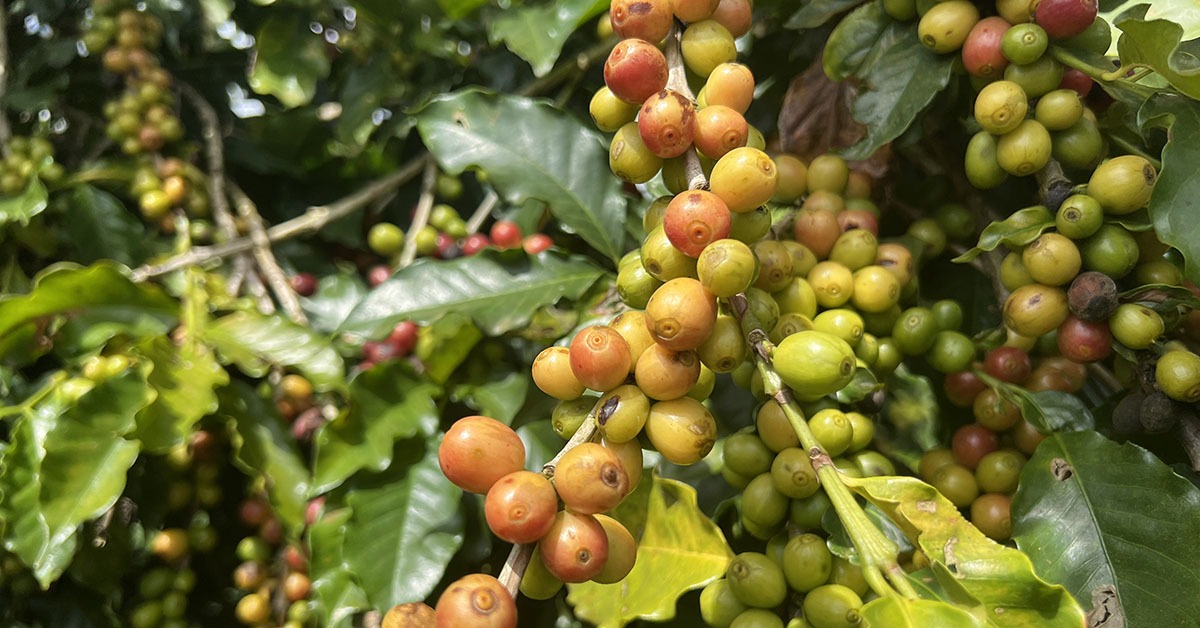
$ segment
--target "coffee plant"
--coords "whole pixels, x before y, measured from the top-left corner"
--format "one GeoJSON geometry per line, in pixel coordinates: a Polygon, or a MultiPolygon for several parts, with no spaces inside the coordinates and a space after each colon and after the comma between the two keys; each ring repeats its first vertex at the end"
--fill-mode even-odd
{"type": "Polygon", "coordinates": [[[561,0],[303,1],[17,0],[0,7],[0,623],[6,626],[468,627],[677,625],[722,628],[1193,627],[1200,611],[1200,359],[1200,83],[1194,61],[1200,15],[1183,0],[561,0]]]}

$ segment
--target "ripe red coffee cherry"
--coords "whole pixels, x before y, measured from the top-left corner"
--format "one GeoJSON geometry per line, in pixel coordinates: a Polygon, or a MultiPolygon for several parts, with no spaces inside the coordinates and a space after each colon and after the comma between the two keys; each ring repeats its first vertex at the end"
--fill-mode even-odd
{"type": "Polygon", "coordinates": [[[502,249],[516,248],[521,245],[523,235],[519,226],[514,222],[510,220],[500,220],[493,224],[489,232],[491,241],[498,247],[502,249]]]}
{"type": "Polygon", "coordinates": [[[696,258],[711,242],[729,237],[731,225],[731,213],[726,204],[713,193],[701,190],[689,190],[675,196],[666,207],[663,223],[663,227],[669,241],[678,249],[686,255],[696,258]]]}
{"type": "Polygon", "coordinates": [[[1107,320],[1090,322],[1073,316],[1069,316],[1059,328],[1057,342],[1061,355],[1074,362],[1083,363],[1095,362],[1107,358],[1112,352],[1112,336],[1107,320]]]}
{"type": "Polygon", "coordinates": [[[984,456],[999,449],[999,439],[996,433],[978,424],[971,424],[960,427],[954,434],[951,443],[951,447],[955,460],[960,464],[973,471],[984,456]]]}
{"type": "Polygon", "coordinates": [[[878,220],[875,215],[868,210],[864,209],[847,209],[838,213],[837,217],[839,228],[844,232],[850,231],[856,229],[861,229],[878,236],[878,220]]]}
{"type": "Polygon", "coordinates": [[[749,126],[742,114],[730,107],[710,104],[695,114],[695,130],[693,140],[696,147],[703,155],[712,159],[718,159],[733,149],[745,146],[749,135],[749,126]]]}
{"type": "Polygon", "coordinates": [[[957,406],[965,408],[972,406],[976,397],[986,389],[986,384],[970,370],[946,374],[944,382],[944,389],[950,402],[957,406]]]}
{"type": "Polygon", "coordinates": [[[462,242],[461,249],[463,255],[470,256],[476,254],[491,244],[491,242],[487,235],[480,233],[469,234],[462,242]]]}
{"type": "Polygon", "coordinates": [[[501,478],[510,473],[524,469],[526,452],[525,447],[519,436],[507,425],[489,417],[475,415],[462,418],[455,422],[447,432],[439,447],[438,455],[440,468],[449,480],[464,490],[475,493],[484,494],[501,478]]]}
{"type": "Polygon", "coordinates": [[[535,255],[550,248],[554,244],[549,235],[542,233],[535,233],[526,237],[523,242],[523,247],[526,253],[530,255],[535,255]]]}
{"type": "Polygon", "coordinates": [[[637,38],[656,44],[665,38],[673,22],[673,17],[670,0],[615,0],[611,3],[610,20],[614,33],[623,39],[637,38]]]}
{"type": "Polygon", "coordinates": [[[666,86],[668,74],[667,62],[662,52],[652,44],[639,39],[625,39],[617,44],[610,53],[604,67],[604,75],[605,83],[618,98],[629,103],[640,104],[666,86]]]}
{"type": "Polygon", "coordinates": [[[1080,34],[1088,28],[1096,19],[1098,11],[1098,3],[1094,0],[1039,0],[1035,5],[1033,14],[1034,22],[1043,28],[1051,39],[1063,39],[1073,37],[1080,34]]]}
{"type": "Polygon", "coordinates": [[[630,349],[624,338],[616,330],[606,326],[594,325],[579,331],[571,342],[569,353],[571,370],[583,385],[593,390],[606,392],[623,384],[628,374],[631,361],[630,349]]]}
{"type": "Polygon", "coordinates": [[[1081,98],[1087,96],[1090,92],[1094,84],[1094,80],[1086,74],[1079,70],[1072,68],[1065,68],[1059,87],[1061,89],[1070,89],[1079,94],[1081,98]]]}
{"type": "Polygon", "coordinates": [[[291,287],[298,295],[307,297],[313,295],[317,289],[318,281],[314,274],[305,272],[301,272],[292,276],[289,280],[291,287]]]}
{"type": "Polygon", "coordinates": [[[994,78],[1002,76],[1003,72],[1009,61],[1001,52],[1001,42],[1010,25],[1003,17],[989,17],[981,20],[971,29],[962,48],[962,57],[965,69],[972,75],[983,78],[994,78]]]}
{"type": "Polygon", "coordinates": [[[603,527],[593,515],[579,514],[564,510],[558,513],[550,531],[539,541],[539,551],[548,571],[561,581],[568,583],[584,582],[594,577],[602,571],[609,554],[608,539],[603,527]]]}
{"type": "Polygon", "coordinates": [[[640,110],[637,120],[639,133],[646,147],[657,156],[664,158],[671,158],[683,154],[692,144],[695,127],[695,108],[691,101],[675,91],[665,89],[647,98],[640,110]]]}
{"type": "Polygon", "coordinates": [[[391,275],[391,268],[385,264],[380,264],[371,267],[367,273],[367,281],[369,286],[374,288],[386,281],[391,275]]]}
{"type": "Polygon", "coordinates": [[[675,351],[694,350],[708,337],[715,323],[717,312],[716,298],[698,280],[684,277],[670,280],[658,288],[648,301],[645,312],[648,329],[657,342],[675,351]]]}
{"type": "Polygon", "coordinates": [[[795,240],[810,249],[818,259],[826,259],[831,251],[834,244],[842,232],[836,212],[826,209],[805,208],[800,210],[796,215],[794,225],[795,240]]]}
{"type": "Polygon", "coordinates": [[[717,8],[710,17],[726,28],[734,38],[738,38],[748,33],[752,25],[752,5],[751,0],[720,0],[717,8]]]}
{"type": "Polygon", "coordinates": [[[515,601],[501,583],[493,576],[478,573],[465,576],[450,585],[440,597],[435,608],[436,628],[461,628],[465,626],[476,628],[515,628],[517,624],[517,611],[515,601]]]}
{"type": "Polygon", "coordinates": [[[555,467],[554,485],[566,508],[578,514],[594,514],[610,510],[622,501],[630,489],[629,478],[616,452],[597,443],[585,443],[565,452],[555,467]]]}
{"type": "Polygon", "coordinates": [[[490,529],[500,538],[511,543],[531,543],[541,538],[550,529],[558,509],[558,496],[550,481],[540,473],[520,469],[501,478],[489,489],[485,502],[485,516],[490,529]]]}
{"type": "Polygon", "coordinates": [[[1017,384],[1023,383],[1027,380],[1032,369],[1031,361],[1027,352],[1017,347],[1003,346],[991,350],[986,354],[984,368],[989,375],[1006,382],[1017,384]]]}

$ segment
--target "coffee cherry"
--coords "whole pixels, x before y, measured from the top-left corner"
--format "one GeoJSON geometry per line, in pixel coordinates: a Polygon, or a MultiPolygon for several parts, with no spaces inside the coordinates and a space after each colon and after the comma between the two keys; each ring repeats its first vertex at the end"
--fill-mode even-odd
{"type": "Polygon", "coordinates": [[[1034,21],[1043,28],[1050,37],[1056,39],[1063,39],[1073,37],[1082,33],[1090,26],[1097,17],[1098,9],[1098,3],[1094,0],[1040,0],[1035,5],[1033,17],[1034,21]]]}
{"type": "Polygon", "coordinates": [[[1105,274],[1093,271],[1081,273],[1073,282],[1068,291],[1069,309],[1074,316],[1086,321],[1100,321],[1108,319],[1118,306],[1116,285],[1112,278],[1105,274]]]}
{"type": "Polygon", "coordinates": [[[668,158],[679,156],[691,146],[696,123],[694,107],[690,100],[672,90],[664,89],[646,99],[640,110],[637,120],[640,137],[649,151],[659,157],[668,158]]]}
{"type": "Polygon", "coordinates": [[[436,615],[433,608],[422,602],[412,602],[394,606],[384,615],[381,628],[435,628],[436,622],[436,615]]]}
{"type": "Polygon", "coordinates": [[[646,349],[655,344],[655,340],[651,335],[647,327],[644,312],[636,310],[630,310],[618,315],[608,325],[618,332],[625,340],[629,347],[631,360],[630,373],[633,373],[637,362],[646,349]]]}
{"type": "Polygon", "coordinates": [[[981,20],[972,27],[962,47],[962,60],[967,71],[974,76],[985,78],[997,78],[1002,74],[1009,61],[1001,52],[1001,41],[1011,25],[1001,17],[989,17],[981,20]]]}
{"type": "Polygon", "coordinates": [[[1002,543],[1008,541],[1012,534],[1011,511],[1011,498],[1007,495],[991,493],[981,495],[971,503],[971,521],[978,529],[991,539],[1002,543]]]}
{"type": "Polygon", "coordinates": [[[712,414],[699,402],[689,397],[683,397],[677,399],[657,402],[652,405],[644,430],[652,445],[670,462],[682,465],[694,464],[703,458],[712,450],[717,434],[717,426],[712,414]]]}
{"type": "Polygon", "coordinates": [[[613,31],[622,39],[637,38],[656,44],[665,38],[673,22],[673,17],[670,0],[615,0],[611,5],[609,14],[613,31]]]}
{"type": "Polygon", "coordinates": [[[970,407],[979,394],[987,387],[980,378],[970,371],[961,371],[947,374],[944,380],[943,388],[948,398],[952,404],[961,407],[970,407]]]}
{"type": "Polygon", "coordinates": [[[519,226],[514,222],[510,220],[501,220],[494,223],[491,228],[489,234],[491,242],[501,249],[506,249],[520,247],[523,235],[519,226]]]}
{"type": "Polygon", "coordinates": [[[1103,224],[1104,213],[1099,203],[1092,197],[1081,194],[1076,194],[1065,199],[1058,209],[1055,220],[1056,228],[1060,234],[1073,239],[1082,239],[1093,235],[1103,224]]]}
{"type": "Polygon", "coordinates": [[[1001,346],[988,351],[985,358],[984,369],[989,375],[1006,382],[1017,384],[1022,384],[1027,380],[1032,369],[1032,363],[1027,352],[1017,347],[1001,346]]]}
{"type": "Polygon", "coordinates": [[[739,114],[744,114],[752,103],[755,84],[755,80],[749,68],[743,64],[730,62],[721,64],[715,67],[708,77],[704,87],[705,97],[707,105],[702,111],[714,107],[726,107],[739,114]]]}
{"type": "Polygon", "coordinates": [[[511,428],[497,420],[483,416],[469,416],[457,420],[446,433],[439,447],[438,454],[439,464],[444,475],[463,490],[485,495],[496,481],[512,472],[525,469],[525,447],[519,436],[511,428]]]}
{"type": "Polygon", "coordinates": [[[923,45],[940,54],[954,51],[962,47],[972,29],[980,18],[978,9],[968,0],[950,0],[934,5],[923,15],[918,25],[918,34],[923,45]]]}
{"type": "Polygon", "coordinates": [[[549,480],[540,473],[523,470],[519,470],[502,477],[488,490],[485,502],[485,516],[489,527],[495,535],[510,543],[533,543],[547,533],[557,512],[558,496],[549,480]]]}
{"type": "Polygon", "coordinates": [[[1084,268],[1101,272],[1113,278],[1121,278],[1135,267],[1139,254],[1139,249],[1136,239],[1123,227],[1118,224],[1103,224],[1096,233],[1079,244],[1084,268]]]}
{"type": "Polygon", "coordinates": [[[1157,176],[1154,166],[1144,158],[1136,155],[1123,155],[1109,160],[1099,165],[1093,173],[1088,183],[1088,194],[1097,200],[1107,213],[1117,215],[1129,214],[1147,205],[1149,201],[1157,176]]]}
{"type": "Polygon", "coordinates": [[[759,608],[774,608],[783,602],[787,595],[787,584],[783,571],[779,565],[764,554],[753,552],[743,552],[735,557],[728,566],[726,576],[730,589],[740,602],[749,606],[759,608]]]}
{"type": "Polygon", "coordinates": [[[520,584],[520,592],[531,599],[540,600],[552,599],[562,588],[564,583],[552,574],[546,567],[540,552],[540,548],[535,547],[520,584]]]}
{"type": "Polygon", "coordinates": [[[531,371],[534,382],[542,392],[557,399],[564,400],[569,400],[577,398],[582,395],[586,387],[574,373],[571,366],[570,351],[567,347],[553,346],[545,349],[539,353],[532,366],[531,371]]]}
{"type": "Polygon", "coordinates": [[[829,261],[840,263],[851,271],[857,270],[872,263],[876,258],[878,246],[878,241],[875,235],[870,231],[858,228],[851,228],[844,231],[835,242],[829,254],[829,261]]]}
{"type": "Polygon", "coordinates": [[[553,244],[553,240],[549,235],[542,233],[534,233],[525,237],[522,243],[522,247],[525,252],[530,255],[536,255],[550,248],[553,244]]]}
{"type": "Polygon", "coordinates": [[[725,27],[715,20],[702,20],[689,23],[684,30],[680,39],[680,48],[684,62],[688,69],[702,77],[708,77],[718,65],[735,61],[738,55],[733,36],[725,27]]]}
{"type": "Polygon", "coordinates": [[[948,465],[955,464],[954,457],[950,449],[940,448],[930,450],[921,456],[918,467],[918,475],[925,480],[930,481],[937,471],[948,465]]]}
{"type": "Polygon", "coordinates": [[[570,367],[576,378],[586,387],[601,392],[612,390],[624,382],[629,372],[632,361],[629,346],[618,332],[610,327],[595,325],[580,330],[572,340],[569,350],[570,367]]]}
{"type": "Polygon", "coordinates": [[[1016,24],[1004,34],[1001,43],[1001,50],[1005,57],[1014,63],[1024,65],[1033,63],[1042,57],[1048,46],[1048,37],[1045,31],[1041,26],[1034,24],[1016,24]]]}
{"type": "Polygon", "coordinates": [[[972,405],[973,416],[980,425],[994,432],[1003,432],[1015,425],[1021,418],[1020,409],[1015,405],[1004,398],[994,389],[988,388],[977,395],[972,405]]]}
{"type": "Polygon", "coordinates": [[[558,579],[567,583],[575,583],[587,581],[601,572],[608,558],[609,551],[607,535],[603,527],[593,515],[579,514],[565,510],[558,513],[550,530],[539,542],[539,549],[547,570],[558,579]]]}
{"type": "Polygon", "coordinates": [[[1003,312],[1005,325],[1010,329],[1023,336],[1036,338],[1057,328],[1065,320],[1069,313],[1066,295],[1060,288],[1035,284],[1031,284],[1015,289],[1005,303],[1003,312]]]}
{"type": "Polygon", "coordinates": [[[240,622],[247,625],[257,625],[266,622],[270,616],[270,604],[266,594],[256,593],[252,593],[241,598],[238,602],[235,609],[235,615],[240,622]]]}
{"type": "Polygon", "coordinates": [[[776,528],[785,520],[788,514],[789,504],[788,497],[777,490],[771,473],[763,473],[753,478],[742,491],[742,521],[756,524],[758,528],[764,531],[776,528]]]}
{"type": "Polygon", "coordinates": [[[442,594],[435,607],[437,628],[459,628],[463,626],[470,626],[482,628],[515,628],[517,624],[517,611],[515,602],[508,592],[494,576],[476,573],[465,576],[452,583],[442,594]]]}
{"type": "Polygon", "coordinates": [[[1112,352],[1111,342],[1112,335],[1107,321],[1085,321],[1074,316],[1069,316],[1058,329],[1057,345],[1062,356],[1079,363],[1087,363],[1099,361],[1108,357],[1112,352]]]}
{"type": "Polygon", "coordinates": [[[708,291],[720,298],[727,298],[745,290],[752,282],[758,269],[758,261],[750,247],[739,241],[731,239],[722,239],[711,243],[702,250],[697,261],[697,274],[700,282],[708,291]]]}
{"type": "Polygon", "coordinates": [[[1034,173],[1046,165],[1051,155],[1051,137],[1044,127],[1035,120],[1024,120],[1019,123],[1017,127],[1001,136],[997,142],[997,162],[1006,172],[1018,176],[1025,176],[1034,173]]]}
{"type": "Polygon", "coordinates": [[[649,274],[660,281],[667,281],[684,277],[694,277],[696,273],[696,259],[685,254],[674,246],[668,238],[663,228],[659,227],[650,232],[643,241],[641,251],[642,265],[649,274]]]}
{"type": "Polygon", "coordinates": [[[770,474],[776,490],[787,497],[795,499],[808,497],[817,491],[819,487],[819,482],[808,455],[804,450],[794,447],[790,447],[779,452],[775,457],[770,466],[770,474]]]}
{"type": "Polygon", "coordinates": [[[756,148],[747,146],[732,149],[718,160],[713,169],[709,182],[711,192],[723,200],[732,212],[749,212],[767,202],[774,193],[778,179],[778,172],[773,161],[766,153],[756,148]]]}
{"type": "Polygon", "coordinates": [[[746,605],[739,601],[729,585],[729,581],[723,578],[714,581],[703,589],[700,596],[699,606],[702,619],[709,626],[724,628],[728,628],[739,615],[748,609],[746,605]]]}
{"type": "Polygon", "coordinates": [[[996,138],[985,130],[974,135],[968,144],[964,159],[965,172],[970,183],[975,187],[981,189],[990,189],[996,187],[1006,179],[1009,174],[998,164],[996,150],[996,138]]]}
{"type": "Polygon", "coordinates": [[[823,628],[851,628],[864,623],[859,612],[863,605],[860,595],[849,587],[838,584],[826,584],[812,590],[805,596],[803,607],[806,620],[813,626],[823,628]]]}
{"type": "Polygon", "coordinates": [[[668,71],[666,60],[662,53],[654,44],[638,39],[625,39],[614,47],[605,63],[603,74],[605,82],[614,95],[626,102],[640,105],[648,98],[663,89],[667,83],[668,71]]]}
{"type": "Polygon", "coordinates": [[[775,369],[783,380],[801,400],[813,400],[840,390],[851,380],[856,369],[856,359],[850,345],[841,339],[823,332],[812,330],[797,333],[787,337],[777,346],[772,358],[775,369]]]}
{"type": "Polygon", "coordinates": [[[635,540],[627,528],[617,520],[605,515],[596,515],[597,520],[603,528],[607,538],[609,551],[608,557],[601,572],[594,576],[592,580],[601,584],[613,584],[622,580],[627,576],[636,563],[637,545],[635,540]]]}
{"type": "Polygon", "coordinates": [[[1064,285],[1072,281],[1078,274],[1082,264],[1082,260],[1078,249],[1070,239],[1053,232],[1043,234],[1026,247],[1022,254],[1022,263],[1034,281],[1047,285],[1056,286],[1064,285]]]}
{"type": "Polygon", "coordinates": [[[985,493],[995,493],[1012,494],[1017,488],[1021,471],[1027,460],[1019,453],[1011,449],[1003,449],[985,455],[980,461],[975,471],[976,479],[981,491],[985,493]]]}
{"type": "Polygon", "coordinates": [[[616,453],[629,478],[630,491],[634,490],[640,482],[643,472],[643,455],[641,446],[636,438],[622,443],[615,443],[601,438],[600,444],[616,453]]]}
{"type": "Polygon", "coordinates": [[[732,150],[746,145],[749,128],[742,114],[729,107],[710,104],[695,114],[695,130],[693,140],[696,148],[705,156],[711,159],[719,159],[732,150]]]}
{"type": "Polygon", "coordinates": [[[153,536],[150,545],[151,552],[165,562],[172,563],[179,561],[189,553],[189,545],[187,532],[179,528],[168,528],[162,530],[153,536]]]}
{"type": "Polygon", "coordinates": [[[595,125],[602,131],[608,133],[615,132],[623,126],[634,121],[636,118],[640,103],[628,103],[616,97],[608,87],[604,86],[595,93],[589,104],[589,113],[595,125]]]}
{"type": "Polygon", "coordinates": [[[956,461],[967,469],[974,470],[983,457],[999,448],[999,440],[996,433],[979,424],[972,424],[963,426],[956,430],[951,440],[951,447],[956,461]]]}
{"type": "Polygon", "coordinates": [[[977,96],[974,105],[975,118],[986,132],[1000,136],[1016,129],[1023,122],[1028,106],[1028,99],[1023,89],[1014,82],[1003,80],[991,83],[984,87],[977,96]]]}
{"type": "Polygon", "coordinates": [[[376,254],[386,257],[390,257],[399,253],[404,244],[404,233],[399,227],[391,223],[381,222],[372,226],[368,234],[368,245],[376,254]]]}
{"type": "Polygon", "coordinates": [[[701,364],[695,350],[674,351],[661,344],[655,343],[642,354],[635,369],[635,380],[639,389],[649,398],[657,400],[669,400],[684,396],[698,381],[701,368],[701,364]]]}
{"type": "Polygon", "coordinates": [[[808,272],[807,279],[813,290],[818,304],[826,308],[835,308],[840,307],[849,302],[853,295],[854,283],[853,275],[849,268],[837,262],[831,261],[825,261],[817,264],[808,272]]]}
{"type": "Polygon", "coordinates": [[[1126,303],[1118,306],[1109,321],[1111,332],[1115,339],[1131,349],[1139,350],[1148,348],[1156,339],[1164,333],[1165,325],[1160,315],[1148,307],[1134,303],[1126,303]]]}
{"type": "Polygon", "coordinates": [[[1200,356],[1185,350],[1172,350],[1163,354],[1156,363],[1155,370],[1155,380],[1162,391],[1173,400],[1189,403],[1200,401],[1200,356]]]}
{"type": "Polygon", "coordinates": [[[934,473],[930,483],[936,489],[948,500],[956,506],[962,508],[969,506],[979,494],[977,483],[971,470],[959,464],[951,464],[943,467],[934,473]]]}
{"type": "Polygon", "coordinates": [[[702,190],[691,190],[675,196],[666,207],[663,222],[663,229],[672,245],[689,257],[698,257],[705,248],[711,243],[728,237],[731,221],[729,208],[716,194],[702,190]]]}
{"type": "Polygon", "coordinates": [[[311,582],[309,578],[306,574],[298,572],[292,572],[287,575],[284,580],[283,587],[286,599],[290,602],[294,602],[306,599],[311,591],[311,582]]]}
{"type": "Polygon", "coordinates": [[[584,443],[566,452],[555,466],[554,486],[568,509],[579,514],[594,514],[610,510],[618,504],[630,490],[628,476],[615,452],[596,443],[584,443]]]}
{"type": "Polygon", "coordinates": [[[1093,168],[1102,156],[1105,145],[1097,123],[1085,116],[1067,129],[1053,134],[1052,156],[1066,167],[1080,169],[1093,168]]]}
{"type": "Polygon", "coordinates": [[[697,280],[689,278],[677,278],[667,282],[656,291],[647,304],[645,312],[648,329],[657,342],[675,351],[694,350],[707,338],[715,322],[717,312],[715,297],[697,280]]]}
{"type": "Polygon", "coordinates": [[[614,174],[628,183],[645,183],[654,177],[662,168],[662,159],[656,155],[646,146],[641,137],[637,122],[629,122],[617,130],[610,145],[609,165],[614,174]]]}

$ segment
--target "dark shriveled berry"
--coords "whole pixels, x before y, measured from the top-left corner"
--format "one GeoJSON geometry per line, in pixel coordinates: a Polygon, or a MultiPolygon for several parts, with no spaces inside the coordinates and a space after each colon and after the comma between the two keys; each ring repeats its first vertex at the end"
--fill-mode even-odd
{"type": "Polygon", "coordinates": [[[1076,317],[1085,321],[1102,321],[1108,319],[1118,307],[1117,294],[1117,288],[1114,280],[1106,274],[1095,271],[1087,271],[1079,275],[1073,280],[1067,293],[1070,312],[1076,317]]]}

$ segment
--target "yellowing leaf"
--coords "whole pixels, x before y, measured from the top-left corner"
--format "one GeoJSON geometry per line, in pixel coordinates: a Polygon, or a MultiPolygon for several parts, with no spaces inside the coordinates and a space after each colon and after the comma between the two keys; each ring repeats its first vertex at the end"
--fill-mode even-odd
{"type": "Polygon", "coordinates": [[[724,575],[732,554],[721,531],[698,507],[695,489],[687,484],[655,476],[642,481],[651,483],[644,508],[640,507],[640,491],[629,497],[633,504],[624,504],[613,514],[637,536],[638,528],[644,526],[638,545],[637,562],[628,576],[619,583],[605,585],[592,582],[569,585],[568,602],[573,606],[577,617],[597,624],[600,628],[619,627],[639,618],[660,621],[674,618],[677,598],[689,590],[699,588],[724,575]]]}

